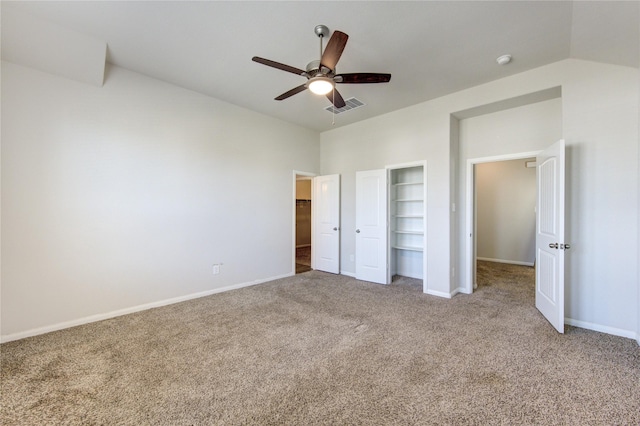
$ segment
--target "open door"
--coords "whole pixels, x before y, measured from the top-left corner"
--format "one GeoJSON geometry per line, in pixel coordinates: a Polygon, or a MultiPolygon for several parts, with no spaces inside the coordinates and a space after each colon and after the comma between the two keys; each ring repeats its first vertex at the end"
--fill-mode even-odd
{"type": "Polygon", "coordinates": [[[313,268],[317,270],[338,274],[340,270],[339,248],[340,240],[340,175],[336,175],[318,176],[313,178],[313,211],[312,215],[313,227],[312,234],[313,254],[313,268]]]}
{"type": "Polygon", "coordinates": [[[387,169],[356,172],[356,279],[383,284],[388,284],[387,265],[388,267],[387,256],[388,250],[387,239],[387,169]]]}
{"type": "Polygon", "coordinates": [[[536,307],[560,333],[564,333],[564,251],[570,247],[564,240],[564,219],[565,147],[564,140],[560,140],[539,154],[536,159],[537,167],[536,249],[536,282],[535,301],[536,307]]]}

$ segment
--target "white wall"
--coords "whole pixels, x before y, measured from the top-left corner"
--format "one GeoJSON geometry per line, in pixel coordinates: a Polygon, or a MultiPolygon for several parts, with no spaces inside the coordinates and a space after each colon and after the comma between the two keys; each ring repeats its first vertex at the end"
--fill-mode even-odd
{"type": "Polygon", "coordinates": [[[109,68],[103,88],[80,83],[10,63],[2,62],[2,335],[5,340],[130,310],[142,306],[295,273],[292,269],[292,170],[319,171],[319,137],[317,133],[116,67],[109,68]],[[212,275],[212,264],[222,263],[220,275],[212,275]]]}
{"type": "Polygon", "coordinates": [[[355,274],[355,262],[350,261],[350,256],[355,254],[355,171],[381,169],[388,165],[402,164],[427,159],[427,202],[426,218],[427,248],[427,289],[434,294],[449,295],[449,183],[449,114],[441,111],[430,111],[427,105],[427,112],[422,108],[410,108],[326,132],[321,134],[321,162],[322,174],[341,174],[341,270],[348,274],[355,274]]]}
{"type": "Polygon", "coordinates": [[[506,148],[509,154],[541,150],[562,138],[562,98],[556,98],[548,100],[501,111],[460,120],[460,173],[465,173],[467,160],[500,155],[504,154],[506,148]]]}
{"type": "Polygon", "coordinates": [[[475,165],[477,258],[516,264],[533,265],[535,258],[535,216],[536,194],[536,169],[525,167],[525,159],[484,163],[475,165]]]}
{"type": "Polygon", "coordinates": [[[638,80],[634,77],[638,70],[586,62],[586,66],[573,68],[563,87],[563,133],[567,143],[567,241],[573,245],[567,256],[567,272],[565,294],[565,312],[570,324],[597,329],[631,337],[636,325],[632,319],[637,315],[637,285],[632,285],[639,266],[636,262],[638,250],[637,228],[638,224],[638,162],[638,80]]]}
{"type": "MultiPolygon", "coordinates": [[[[573,245],[567,256],[566,291],[566,313],[570,324],[627,336],[635,336],[637,324],[638,276],[638,69],[577,60],[566,60],[479,86],[375,118],[321,134],[321,173],[342,173],[342,268],[352,273],[355,265],[347,259],[354,251],[354,193],[355,171],[380,168],[384,165],[426,159],[428,164],[427,249],[428,253],[427,276],[429,288],[452,294],[461,286],[465,277],[460,274],[451,280],[450,267],[466,263],[464,247],[456,247],[457,259],[450,259],[450,225],[465,221],[451,220],[448,213],[451,201],[450,174],[451,114],[472,108],[560,86],[562,90],[562,135],[567,145],[567,204],[568,218],[567,241],[573,245]]],[[[502,141],[482,155],[501,155],[517,153],[531,148],[512,141],[502,141]]],[[[460,236],[467,231],[459,226],[460,236]]]]}

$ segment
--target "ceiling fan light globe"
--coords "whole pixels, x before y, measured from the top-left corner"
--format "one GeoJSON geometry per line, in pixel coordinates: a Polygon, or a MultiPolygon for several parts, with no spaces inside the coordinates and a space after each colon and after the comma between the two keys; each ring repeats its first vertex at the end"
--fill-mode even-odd
{"type": "Polygon", "coordinates": [[[330,78],[324,77],[315,77],[310,79],[307,85],[308,88],[312,93],[320,95],[326,95],[334,89],[334,82],[330,78]]]}

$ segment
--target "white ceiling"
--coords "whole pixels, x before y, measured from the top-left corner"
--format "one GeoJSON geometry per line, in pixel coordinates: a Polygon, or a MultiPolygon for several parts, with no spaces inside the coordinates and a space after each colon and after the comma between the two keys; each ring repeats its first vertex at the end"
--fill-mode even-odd
{"type": "Polygon", "coordinates": [[[11,19],[11,10],[28,13],[106,42],[108,47],[107,59],[110,63],[262,113],[318,131],[332,129],[332,116],[323,109],[330,104],[326,99],[304,92],[283,101],[273,101],[274,97],[305,82],[304,78],[252,62],[252,56],[259,56],[301,68],[319,56],[319,42],[313,28],[320,23],[345,32],[351,36],[338,66],[338,72],[379,72],[393,74],[389,84],[337,86],[344,98],[357,97],[367,106],[337,116],[335,126],[348,124],[567,58],[578,58],[635,67],[640,63],[640,1],[433,1],[423,2],[341,1],[257,2],[233,1],[200,2],[134,1],[10,2],[2,1],[2,20],[11,19]],[[513,55],[513,62],[506,66],[496,65],[495,58],[506,53],[513,55]]]}

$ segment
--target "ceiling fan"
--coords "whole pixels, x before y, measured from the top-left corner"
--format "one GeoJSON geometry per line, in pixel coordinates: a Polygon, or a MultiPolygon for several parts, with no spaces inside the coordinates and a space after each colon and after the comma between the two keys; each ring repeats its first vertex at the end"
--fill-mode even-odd
{"type": "Polygon", "coordinates": [[[335,83],[352,84],[385,83],[390,81],[392,74],[368,73],[358,73],[336,74],[336,65],[342,54],[349,36],[341,31],[334,31],[324,51],[322,47],[323,38],[329,35],[329,29],[324,25],[317,25],[314,32],[320,39],[320,60],[311,61],[304,70],[260,57],[254,56],[252,61],[288,72],[302,76],[307,78],[307,82],[288,91],[275,98],[279,101],[290,97],[307,89],[318,95],[326,95],[336,108],[343,108],[346,104],[340,93],[335,89],[335,83]]]}

